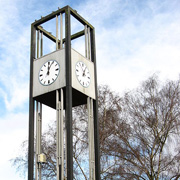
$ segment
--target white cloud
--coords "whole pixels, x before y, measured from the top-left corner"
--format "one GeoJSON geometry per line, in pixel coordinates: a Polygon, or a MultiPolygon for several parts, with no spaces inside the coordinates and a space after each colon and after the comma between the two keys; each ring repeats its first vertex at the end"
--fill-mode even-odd
{"type": "MultiPolygon", "coordinates": [[[[180,33],[179,29],[180,25],[179,21],[180,17],[179,7],[179,0],[152,1],[112,0],[88,0],[72,6],[76,10],[95,27],[96,32],[96,36],[98,75],[98,80],[100,84],[109,84],[113,90],[121,92],[126,89],[130,89],[136,87],[143,80],[155,72],[160,72],[161,79],[177,79],[179,73],[180,61],[180,33]]],[[[27,138],[28,128],[28,113],[12,113],[19,108],[22,109],[28,101],[29,92],[29,61],[30,39],[30,24],[35,20],[50,13],[48,1],[38,3],[33,0],[27,2],[20,0],[1,0],[0,5],[0,91],[0,100],[4,101],[7,111],[3,117],[0,117],[0,138],[1,146],[6,148],[1,148],[0,175],[0,179],[13,179],[2,174],[10,170],[10,165],[7,161],[16,155],[18,149],[22,141],[27,138]]],[[[43,105],[43,130],[47,128],[47,124],[55,119],[56,115],[55,111],[43,105]]],[[[83,51],[83,47],[79,47],[80,51],[83,51]]],[[[54,6],[58,4],[57,0],[53,5],[54,6]]]]}
{"type": "Polygon", "coordinates": [[[22,179],[17,176],[19,175],[15,173],[15,168],[12,168],[11,166],[10,159],[15,158],[17,155],[19,151],[20,146],[22,142],[23,141],[27,139],[28,133],[27,129],[28,123],[27,118],[28,120],[28,116],[26,112],[26,114],[20,113],[16,114],[9,114],[2,118],[0,118],[0,140],[1,144],[0,157],[1,161],[0,162],[0,179],[15,179],[15,177],[18,180],[22,179]]]}
{"type": "Polygon", "coordinates": [[[180,64],[179,58],[180,56],[179,50],[180,46],[180,32],[179,30],[180,24],[178,20],[180,16],[178,9],[174,10],[178,3],[178,2],[168,5],[169,1],[163,1],[163,3],[159,1],[153,2],[147,0],[147,3],[142,4],[137,2],[134,4],[129,1],[125,1],[128,3],[115,3],[110,1],[107,3],[103,3],[99,1],[93,6],[93,1],[92,4],[87,1],[87,7],[81,6],[82,9],[90,9],[92,16],[89,17],[85,11],[83,11],[85,17],[91,18],[92,22],[95,21],[97,52],[98,74],[99,83],[107,83],[118,91],[121,91],[138,86],[141,81],[146,79],[147,77],[156,72],[160,72],[160,77],[163,78],[177,79],[179,72],[178,68],[180,64]],[[113,5],[115,5],[115,9],[121,7],[121,10],[117,11],[115,16],[113,5]],[[105,21],[110,17],[108,22],[105,21]],[[114,24],[109,22],[110,21],[114,22],[114,24]],[[139,8],[143,4],[144,6],[139,8]],[[118,19],[112,19],[116,17],[118,19]]]}
{"type": "Polygon", "coordinates": [[[10,111],[14,110],[17,107],[23,107],[28,98],[28,90],[29,68],[29,51],[30,27],[23,27],[20,21],[18,8],[17,7],[18,0],[16,1],[1,1],[0,5],[0,16],[2,20],[0,24],[0,34],[2,38],[0,40],[0,64],[1,62],[0,71],[0,81],[1,85],[0,89],[1,93],[0,98],[3,99],[7,109],[10,111]]]}

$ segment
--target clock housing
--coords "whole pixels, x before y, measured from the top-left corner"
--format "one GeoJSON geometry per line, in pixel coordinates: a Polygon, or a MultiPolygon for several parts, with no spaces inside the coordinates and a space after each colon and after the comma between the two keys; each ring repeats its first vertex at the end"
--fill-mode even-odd
{"type": "Polygon", "coordinates": [[[94,72],[94,63],[90,61],[90,60],[86,58],[82,55],[73,49],[71,49],[71,55],[72,71],[72,87],[77,90],[86,95],[94,99],[95,99],[95,89],[94,72]],[[76,71],[76,67],[79,62],[82,62],[87,68],[86,72],[87,74],[87,69],[90,75],[90,82],[86,81],[86,80],[84,81],[88,83],[86,84],[84,84],[79,81],[77,75],[76,71]]]}
{"type": "Polygon", "coordinates": [[[34,78],[33,85],[33,97],[36,97],[50,92],[54,91],[63,87],[65,87],[66,84],[65,79],[65,50],[63,49],[56,51],[42,57],[34,60],[34,67],[33,80],[34,78]],[[52,76],[53,80],[48,83],[48,79],[46,76],[46,72],[44,72],[43,76],[41,76],[45,78],[40,78],[40,72],[41,70],[45,71],[49,67],[44,67],[44,65],[48,66],[48,62],[52,63],[53,62],[55,63],[51,65],[50,72],[51,73],[55,73],[56,70],[54,66],[56,62],[56,65],[57,63],[59,68],[57,71],[57,78],[56,75],[52,76]],[[47,82],[41,82],[41,79],[47,79],[47,82]],[[51,71],[52,69],[52,72],[51,71]]]}
{"type": "Polygon", "coordinates": [[[42,85],[47,86],[48,86],[55,82],[58,77],[60,71],[60,67],[58,62],[55,60],[50,60],[44,63],[39,72],[39,81],[42,85]]]}
{"type": "Polygon", "coordinates": [[[87,88],[90,84],[91,80],[91,76],[88,68],[82,61],[78,61],[75,68],[76,76],[79,82],[83,87],[87,88]]]}
{"type": "MultiPolygon", "coordinates": [[[[66,62],[65,53],[65,49],[63,48],[34,60],[33,65],[33,98],[39,102],[41,102],[44,104],[53,108],[56,108],[55,100],[56,96],[56,90],[61,88],[65,89],[66,87],[66,75],[66,71],[65,60],[66,62]],[[40,81],[39,77],[39,73],[44,64],[52,60],[58,62],[60,68],[59,69],[59,73],[57,79],[48,85],[43,85],[40,81]]],[[[72,82],[71,82],[73,94],[72,101],[73,99],[73,107],[79,105],[88,103],[87,102],[87,98],[88,96],[96,100],[95,95],[95,91],[94,70],[94,63],[89,60],[79,53],[73,49],[71,49],[71,74],[72,82]],[[90,81],[88,85],[87,86],[83,86],[79,81],[76,74],[76,66],[78,62],[83,62],[86,66],[90,75],[90,81]]],[[[64,100],[65,102],[65,98],[64,96],[64,100]]]]}

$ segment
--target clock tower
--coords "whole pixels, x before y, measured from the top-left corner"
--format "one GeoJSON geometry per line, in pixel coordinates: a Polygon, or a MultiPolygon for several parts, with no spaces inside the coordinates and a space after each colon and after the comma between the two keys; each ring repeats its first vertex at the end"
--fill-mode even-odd
{"type": "Polygon", "coordinates": [[[95,44],[95,31],[94,27],[75,11],[71,7],[66,6],[32,23],[31,28],[31,41],[30,64],[30,85],[29,108],[29,137],[28,170],[28,180],[41,180],[42,163],[46,163],[46,156],[43,154],[41,146],[42,124],[42,104],[46,105],[56,110],[57,132],[57,148],[56,146],[57,155],[56,159],[57,161],[56,172],[58,180],[73,180],[73,146],[72,123],[72,108],[78,106],[86,104],[88,111],[88,133],[89,155],[89,180],[100,180],[100,168],[99,147],[98,118],[97,85],[96,57],[95,44]],[[84,36],[84,44],[79,46],[84,46],[85,51],[84,55],[74,48],[71,47],[72,41],[80,38],[84,36]],[[71,34],[71,29],[72,25],[71,20],[73,17],[83,28],[81,31],[71,34]],[[50,21],[55,22],[55,35],[47,31],[44,27],[50,21]],[[55,43],[54,44],[55,49],[53,51],[47,42],[55,43]],[[35,153],[35,174],[34,171],[34,151],[35,153]],[[65,131],[64,129],[63,120],[65,116],[65,131]],[[51,50],[46,53],[47,49],[51,50]],[[44,38],[50,41],[45,41],[44,38]]]}

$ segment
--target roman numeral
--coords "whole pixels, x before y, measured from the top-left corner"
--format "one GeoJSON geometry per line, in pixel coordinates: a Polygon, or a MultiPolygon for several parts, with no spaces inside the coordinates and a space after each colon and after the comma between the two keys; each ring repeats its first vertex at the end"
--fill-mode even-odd
{"type": "Polygon", "coordinates": [[[60,69],[58,68],[54,71],[58,71],[60,69]]]}
{"type": "Polygon", "coordinates": [[[50,84],[50,80],[48,80],[48,84],[50,84]]]}

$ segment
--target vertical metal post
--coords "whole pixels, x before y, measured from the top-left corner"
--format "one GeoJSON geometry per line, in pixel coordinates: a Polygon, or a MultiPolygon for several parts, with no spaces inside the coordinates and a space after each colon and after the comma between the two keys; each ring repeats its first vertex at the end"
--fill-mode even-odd
{"type": "Polygon", "coordinates": [[[94,152],[95,154],[94,149],[94,124],[93,109],[93,100],[94,99],[90,98],[90,124],[91,130],[90,128],[91,140],[91,148],[90,146],[91,152],[91,169],[92,167],[91,171],[92,177],[91,175],[92,180],[95,180],[95,157],[94,152]]]}
{"type": "MultiPolygon", "coordinates": [[[[35,164],[36,162],[35,166],[36,170],[35,168],[35,180],[38,180],[39,174],[40,176],[39,169],[38,157],[39,153],[39,142],[40,144],[39,137],[39,106],[38,108],[39,104],[36,100],[36,154],[35,152],[36,156],[36,160],[35,164]]],[[[37,34],[37,49],[36,47],[37,53],[37,58],[39,58],[39,36],[40,32],[38,29],[37,34]]]]}
{"type": "Polygon", "coordinates": [[[36,30],[33,24],[31,26],[31,48],[30,53],[31,51],[30,58],[30,80],[29,89],[30,87],[29,96],[29,130],[28,153],[28,180],[33,180],[34,172],[34,100],[32,95],[33,89],[33,62],[35,58],[36,37],[36,30]]]}
{"type": "Polygon", "coordinates": [[[89,180],[95,180],[95,170],[94,172],[95,168],[94,163],[95,162],[94,155],[94,128],[93,124],[94,126],[93,120],[94,122],[93,115],[93,101],[89,96],[87,99],[88,115],[88,131],[89,147],[89,180]]]}
{"type": "Polygon", "coordinates": [[[64,14],[60,13],[60,48],[63,48],[63,15],[64,14]]]}
{"type": "Polygon", "coordinates": [[[56,14],[56,50],[58,50],[58,16],[56,14]]]}
{"type": "Polygon", "coordinates": [[[41,147],[41,143],[42,129],[42,104],[36,101],[36,158],[35,171],[36,169],[35,174],[35,180],[39,180],[37,179],[41,180],[41,166],[42,166],[40,162],[39,161],[39,155],[40,155],[42,151],[41,147]]]}
{"type": "MultiPolygon", "coordinates": [[[[42,153],[42,148],[41,144],[42,138],[41,139],[42,133],[42,103],[39,103],[39,112],[38,116],[39,130],[38,128],[39,132],[39,141],[38,139],[39,147],[38,149],[39,153],[38,151],[39,155],[42,153]]],[[[39,180],[41,180],[41,171],[42,167],[41,163],[39,163],[39,180]]]]}
{"type": "Polygon", "coordinates": [[[88,52],[87,54],[88,50],[86,49],[88,49],[87,42],[88,38],[87,37],[87,25],[84,26],[85,42],[85,57],[88,58],[88,52]]]}
{"type": "Polygon", "coordinates": [[[89,26],[87,30],[88,40],[88,50],[87,55],[88,53],[88,59],[91,60],[91,47],[90,34],[90,28],[89,26]]]}
{"type": "Polygon", "coordinates": [[[56,90],[56,104],[57,126],[57,180],[64,180],[64,144],[63,127],[63,106],[64,108],[63,101],[63,91],[61,88],[60,92],[60,96],[59,94],[59,90],[56,90]],[[61,101],[59,101],[59,97],[61,96],[61,101]]]}
{"type": "Polygon", "coordinates": [[[64,180],[64,138],[63,131],[64,133],[63,124],[63,114],[64,106],[63,93],[63,89],[60,90],[61,96],[61,100],[60,107],[61,105],[60,116],[60,159],[61,163],[60,161],[61,167],[61,180],[64,180]]]}
{"type": "Polygon", "coordinates": [[[66,161],[65,170],[65,180],[67,180],[67,133],[66,124],[65,126],[65,163],[66,161]]]}
{"type": "Polygon", "coordinates": [[[60,149],[59,138],[59,121],[60,123],[59,118],[59,104],[60,106],[59,101],[59,90],[56,90],[56,114],[57,128],[57,146],[56,144],[57,148],[57,180],[61,179],[60,178],[60,174],[59,163],[59,158],[60,152],[59,154],[60,149]]]}
{"type": "MultiPolygon", "coordinates": [[[[60,93],[61,95],[61,102],[60,104],[59,97],[59,90],[56,90],[56,94],[57,112],[57,180],[63,180],[64,178],[64,152],[63,129],[63,92],[62,89],[60,93]]],[[[59,49],[58,44],[58,17],[56,14],[56,50],[58,50],[59,49]]],[[[60,14],[60,49],[62,46],[62,14],[60,14]]]]}
{"type": "MultiPolygon", "coordinates": [[[[94,126],[93,109],[93,101],[89,96],[87,99],[88,115],[88,130],[89,146],[89,180],[95,180],[95,168],[94,161],[95,163],[94,154],[94,126]]],[[[90,30],[89,26],[88,29],[86,24],[85,27],[85,52],[86,58],[90,60],[91,62],[91,49],[90,34],[90,30]]]]}
{"type": "MultiPolygon", "coordinates": [[[[38,157],[41,153],[42,149],[41,151],[41,144],[42,128],[42,103],[40,103],[36,101],[36,154],[35,152],[36,156],[35,173],[35,180],[41,180],[41,163],[39,163],[39,159],[38,157]]],[[[40,35],[40,31],[38,31],[37,34],[37,58],[39,58],[39,47],[40,35]]],[[[40,52],[40,56],[42,56],[42,32],[41,34],[41,41],[40,43],[41,47],[40,52]]]]}
{"type": "Polygon", "coordinates": [[[43,56],[43,32],[41,32],[41,45],[40,56],[43,56]]]}
{"type": "Polygon", "coordinates": [[[92,170],[92,166],[91,161],[92,161],[91,152],[92,150],[91,148],[92,144],[91,146],[92,142],[92,138],[91,134],[92,136],[91,131],[91,111],[90,107],[91,109],[90,101],[90,97],[88,97],[87,100],[88,115],[88,135],[89,149],[89,180],[92,180],[92,172],[91,174],[92,170]]]}
{"type": "Polygon", "coordinates": [[[36,151],[35,156],[36,154],[35,168],[35,180],[38,180],[38,150],[39,146],[38,141],[39,140],[38,135],[38,103],[36,100],[36,151]]]}
{"type": "Polygon", "coordinates": [[[91,33],[90,31],[91,37],[90,35],[91,41],[91,56],[92,60],[94,63],[94,69],[95,75],[94,73],[95,79],[95,90],[96,100],[93,100],[93,104],[94,126],[94,134],[95,156],[95,172],[96,180],[101,180],[100,173],[100,159],[99,142],[99,129],[98,112],[98,105],[97,96],[98,98],[97,93],[97,77],[96,60],[96,55],[95,38],[95,29],[91,29],[91,33]]]}
{"type": "Polygon", "coordinates": [[[71,67],[71,36],[70,17],[70,10],[68,6],[65,12],[65,38],[66,44],[65,49],[66,67],[66,106],[66,126],[67,132],[66,130],[67,142],[67,180],[73,180],[73,148],[72,129],[72,90],[71,67]]]}
{"type": "MultiPolygon", "coordinates": [[[[38,115],[39,121],[38,119],[39,125],[39,129],[38,127],[39,131],[39,140],[38,144],[39,142],[39,147],[38,152],[39,150],[39,156],[42,152],[42,103],[39,103],[39,117],[38,115]]],[[[44,55],[43,54],[43,32],[41,32],[40,47],[40,56],[44,55]]],[[[42,167],[41,163],[39,163],[39,180],[41,180],[41,173],[42,167]]],[[[38,48],[39,50],[39,47],[38,48]]]]}
{"type": "Polygon", "coordinates": [[[90,27],[86,27],[88,26],[86,24],[84,28],[86,29],[84,29],[85,39],[85,57],[90,60],[91,60],[91,49],[90,34],[90,27]]]}
{"type": "Polygon", "coordinates": [[[38,29],[37,34],[37,58],[39,58],[39,37],[40,31],[38,29]]]}

